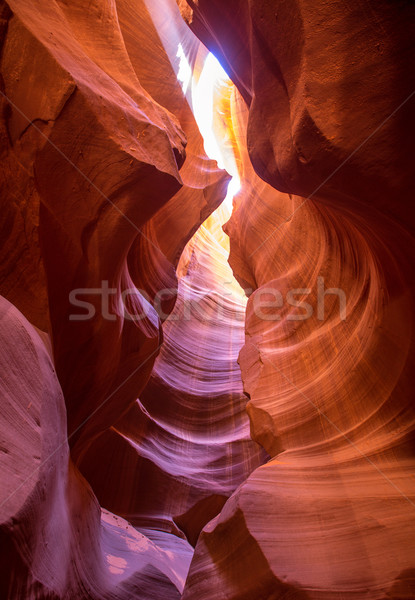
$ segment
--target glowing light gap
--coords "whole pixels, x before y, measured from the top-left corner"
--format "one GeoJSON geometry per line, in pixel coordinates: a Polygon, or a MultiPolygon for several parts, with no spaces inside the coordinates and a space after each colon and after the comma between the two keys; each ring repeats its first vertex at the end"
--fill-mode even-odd
{"type": "Polygon", "coordinates": [[[191,97],[193,113],[203,139],[205,152],[209,158],[216,161],[219,168],[224,169],[230,174],[232,178],[228,185],[227,194],[223,202],[228,211],[232,212],[233,197],[240,191],[241,186],[235,156],[229,141],[229,134],[224,126],[221,139],[216,132],[215,120],[220,116],[215,101],[215,94],[220,97],[221,89],[225,91],[232,85],[228,76],[214,55],[210,52],[206,58],[198,81],[193,77],[192,70],[181,44],[179,43],[177,53],[180,62],[177,77],[182,85],[182,89],[185,95],[191,83],[191,97]]]}

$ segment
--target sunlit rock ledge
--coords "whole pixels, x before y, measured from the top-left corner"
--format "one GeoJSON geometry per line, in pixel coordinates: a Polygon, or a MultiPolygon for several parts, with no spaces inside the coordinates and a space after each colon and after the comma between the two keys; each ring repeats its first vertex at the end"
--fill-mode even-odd
{"type": "Polygon", "coordinates": [[[220,0],[103,0],[0,1],[1,200],[0,323],[0,598],[7,600],[155,599],[160,600],[408,600],[415,597],[414,346],[414,212],[412,208],[415,79],[413,69],[415,8],[411,2],[346,3],[220,0]]]}

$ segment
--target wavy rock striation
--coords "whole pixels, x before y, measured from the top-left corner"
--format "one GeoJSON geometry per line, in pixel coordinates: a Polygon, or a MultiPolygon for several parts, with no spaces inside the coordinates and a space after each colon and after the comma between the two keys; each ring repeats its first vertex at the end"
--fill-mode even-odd
{"type": "Polygon", "coordinates": [[[0,597],[10,600],[150,599],[219,600],[404,600],[415,599],[414,472],[414,213],[408,200],[415,188],[411,171],[415,82],[412,74],[414,6],[408,2],[346,2],[206,0],[72,0],[0,0],[1,194],[0,343],[0,597]],[[221,82],[210,90],[216,112],[209,127],[231,176],[242,181],[231,215],[221,205],[231,179],[206,153],[212,149],[196,125],[210,109],[203,96],[207,51],[194,33],[221,59],[236,87],[221,82]]]}
{"type": "Polygon", "coordinates": [[[222,599],[281,598],[413,598],[415,553],[413,530],[415,503],[413,443],[414,418],[413,397],[413,214],[405,198],[413,187],[409,166],[411,126],[403,130],[413,106],[414,80],[406,76],[413,32],[405,24],[414,8],[381,3],[367,11],[362,5],[250,2],[248,19],[243,4],[236,2],[226,17],[215,1],[188,2],[182,13],[207,46],[226,52],[232,41],[222,34],[226,26],[236,36],[249,38],[252,81],[247,81],[248,63],[241,67],[235,62],[235,82],[243,95],[252,90],[249,110],[237,97],[234,102],[234,121],[240,148],[247,138],[247,152],[242,153],[243,191],[226,229],[231,238],[231,265],[241,284],[254,289],[247,306],[245,343],[239,358],[248,404],[252,437],[266,449],[272,459],[249,477],[200,535],[183,598],[208,598],[213,588],[222,599]],[[253,173],[247,153],[252,163],[262,182],[253,173]]]}
{"type": "MultiPolygon", "coordinates": [[[[56,411],[52,392],[49,418],[37,424],[42,457],[37,450],[19,457],[25,438],[35,434],[22,431],[20,402],[29,404],[27,383],[37,368],[33,358],[23,348],[17,359],[25,389],[14,394],[8,370],[18,377],[19,367],[7,362],[8,345],[4,345],[4,389],[11,407],[3,413],[2,429],[12,432],[5,441],[4,454],[7,460],[14,435],[19,435],[20,445],[13,449],[14,463],[1,465],[3,479],[12,471],[30,473],[44,457],[45,463],[57,444],[67,456],[69,440],[72,458],[79,463],[99,436],[115,423],[133,404],[146,384],[162,342],[161,322],[173,308],[177,292],[176,266],[185,243],[225,196],[229,176],[204,154],[202,140],[173,69],[143,3],[137,13],[137,4],[69,3],[46,0],[35,5],[29,2],[2,4],[2,103],[3,196],[7,207],[2,216],[5,246],[0,289],[42,330],[50,333],[55,368],[65,399],[69,438],[65,440],[66,417],[61,406],[55,434],[47,444],[56,411]],[[157,305],[153,298],[167,287],[172,294],[157,305]]],[[[143,597],[177,597],[182,590],[192,550],[186,541],[163,531],[151,534],[154,542],[106,512],[100,521],[97,500],[74,466],[61,468],[62,461],[56,464],[56,482],[42,472],[36,486],[45,491],[46,503],[39,508],[37,495],[29,494],[16,504],[17,496],[10,496],[16,477],[1,492],[9,510],[2,521],[5,558],[4,597],[37,598],[129,597],[139,593],[143,597]],[[48,556],[60,542],[55,529],[61,521],[69,525],[62,533],[64,558],[58,553],[51,567],[48,556]],[[74,496],[71,506],[54,502],[54,486],[74,496]],[[31,551],[24,550],[27,536],[31,551]]],[[[48,411],[47,375],[38,385],[44,413],[48,411]]],[[[175,4],[171,3],[180,26],[186,31],[175,4]]],[[[21,344],[12,335],[9,344],[21,344]]]]}
{"type": "MultiPolygon", "coordinates": [[[[249,19],[235,8],[228,16],[235,36],[251,38],[250,52],[252,101],[248,112],[237,99],[234,108],[241,146],[247,135],[247,150],[257,173],[281,193],[254,178],[246,153],[243,160],[244,192],[226,229],[231,239],[231,263],[238,280],[255,289],[248,302],[245,345],[239,357],[253,436],[273,458],[254,472],[225,505],[221,513],[204,530],[198,542],[183,598],[209,598],[211,589],[220,589],[219,598],[415,598],[413,523],[415,490],[413,480],[413,385],[414,339],[412,330],[413,216],[405,200],[413,185],[408,164],[411,129],[401,130],[412,106],[414,82],[406,77],[407,52],[412,45],[410,28],[403,25],[413,8],[382,3],[368,12],[360,6],[250,2],[249,19]]],[[[209,47],[226,49],[223,20],[216,2],[190,2],[183,15],[209,47]]],[[[245,95],[247,64],[237,71],[234,81],[245,95]]]]}
{"type": "Polygon", "coordinates": [[[191,553],[171,536],[170,549],[175,548],[174,554],[152,542],[119,517],[101,509],[89,485],[74,466],[69,456],[64,399],[50,356],[39,334],[15,307],[2,297],[0,312],[1,353],[0,364],[2,373],[7,372],[7,380],[1,383],[2,407],[1,417],[2,445],[1,449],[2,491],[0,510],[2,561],[0,571],[1,598],[124,598],[139,594],[143,598],[180,598],[191,553]],[[20,424],[11,430],[10,423],[20,424]]]}
{"type": "Polygon", "coordinates": [[[187,247],[179,265],[179,290],[175,308],[163,326],[164,342],[149,382],[139,399],[96,443],[80,462],[81,469],[93,486],[102,505],[119,514],[151,536],[151,530],[163,530],[183,536],[177,527],[186,534],[187,539],[194,545],[203,526],[218,513],[229,496],[267,456],[249,437],[249,427],[237,358],[243,344],[244,332],[245,299],[229,268],[226,249],[220,244],[221,222],[218,210],[198,231],[187,247]],[[104,455],[106,467],[96,470],[96,462],[104,455]]]}

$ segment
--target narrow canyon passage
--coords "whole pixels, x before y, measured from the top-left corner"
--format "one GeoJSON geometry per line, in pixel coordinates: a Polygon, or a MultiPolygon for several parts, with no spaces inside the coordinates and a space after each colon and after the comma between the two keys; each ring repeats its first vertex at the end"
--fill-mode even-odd
{"type": "MultiPolygon", "coordinates": [[[[163,342],[149,381],[142,393],[126,414],[82,453],[77,465],[90,483],[102,506],[123,517],[151,539],[160,542],[164,533],[186,538],[194,546],[204,525],[219,513],[224,503],[253,470],[268,459],[266,452],[251,439],[242,381],[237,359],[244,342],[246,294],[234,277],[228,262],[230,241],[222,228],[231,216],[233,194],[240,186],[234,151],[230,98],[236,91],[216,59],[194,39],[193,43],[199,48],[200,75],[197,82],[192,78],[183,83],[184,92],[190,87],[191,107],[202,135],[207,155],[234,174],[223,202],[198,229],[183,250],[177,269],[178,283],[177,296],[172,313],[163,315],[163,342]],[[96,470],[96,461],[103,463],[102,469],[96,470]]],[[[180,43],[176,56],[171,56],[179,81],[182,73],[193,73],[180,43]]],[[[176,294],[176,289],[159,290],[160,306],[164,299],[176,294]]],[[[171,535],[164,535],[165,543],[172,544],[171,535]]]]}
{"type": "Polygon", "coordinates": [[[414,238],[413,181],[415,5],[410,1],[353,3],[268,0],[36,0],[0,0],[1,267],[0,271],[0,599],[11,600],[279,600],[415,600],[414,341],[414,238]]]}

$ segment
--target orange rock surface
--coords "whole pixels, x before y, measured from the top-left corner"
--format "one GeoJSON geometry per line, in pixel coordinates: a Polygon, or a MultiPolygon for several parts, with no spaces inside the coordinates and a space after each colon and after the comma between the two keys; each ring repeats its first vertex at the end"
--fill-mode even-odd
{"type": "Polygon", "coordinates": [[[189,2],[181,10],[192,28],[212,50],[219,48],[226,55],[235,38],[248,39],[251,70],[235,62],[235,82],[243,96],[252,92],[248,108],[238,96],[234,101],[234,125],[242,157],[243,189],[226,229],[231,241],[230,264],[242,285],[254,289],[247,306],[245,343],[239,359],[253,438],[266,449],[272,459],[253,473],[200,535],[183,598],[209,598],[213,588],[222,599],[285,598],[415,598],[414,573],[415,552],[414,521],[415,498],[413,444],[414,414],[413,256],[413,211],[408,200],[414,185],[410,169],[415,81],[409,74],[413,51],[413,7],[406,3],[349,6],[345,3],[265,2],[237,3],[224,9],[218,1],[189,2]]]}
{"type": "Polygon", "coordinates": [[[413,3],[240,0],[73,0],[0,0],[1,199],[0,326],[0,598],[7,600],[157,599],[210,600],[415,600],[414,344],[414,265],[413,154],[415,93],[413,3]],[[213,65],[208,50],[218,57],[234,85],[222,74],[205,89],[213,65]]]}

